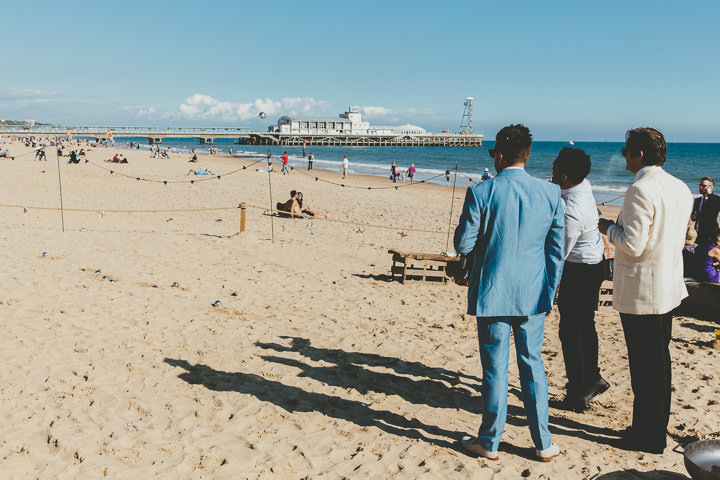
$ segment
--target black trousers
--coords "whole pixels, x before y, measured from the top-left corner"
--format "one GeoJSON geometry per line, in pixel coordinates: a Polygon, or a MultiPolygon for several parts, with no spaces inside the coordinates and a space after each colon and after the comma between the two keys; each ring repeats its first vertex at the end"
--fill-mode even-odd
{"type": "Polygon", "coordinates": [[[598,339],[594,319],[597,308],[600,288],[603,278],[603,264],[585,264],[566,261],[559,286],[558,307],[560,315],[559,330],[567,378],[567,396],[582,396],[586,387],[600,379],[600,371],[598,365],[598,339]]]}
{"type": "Polygon", "coordinates": [[[672,317],[670,313],[654,315],[637,315],[620,313],[627,347],[632,389],[634,394],[632,429],[632,437],[651,448],[664,448],[666,444],[666,431],[670,414],[672,377],[671,360],[669,350],[672,328],[672,317]]]}

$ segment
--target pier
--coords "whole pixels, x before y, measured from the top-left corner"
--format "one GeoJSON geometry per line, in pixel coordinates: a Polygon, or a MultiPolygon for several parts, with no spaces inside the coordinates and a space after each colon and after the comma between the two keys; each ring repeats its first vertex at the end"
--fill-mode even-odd
{"type": "Polygon", "coordinates": [[[47,138],[86,137],[93,138],[97,141],[107,140],[109,130],[114,138],[146,138],[149,144],[161,144],[164,138],[196,139],[201,144],[213,144],[217,138],[232,138],[236,144],[255,145],[308,146],[401,146],[405,147],[422,146],[457,147],[473,147],[482,146],[483,135],[472,133],[432,133],[406,134],[373,133],[361,134],[333,133],[304,133],[256,132],[248,128],[217,127],[207,128],[196,128],[192,127],[178,128],[132,127],[82,127],[44,126],[0,126],[0,135],[47,138]]]}

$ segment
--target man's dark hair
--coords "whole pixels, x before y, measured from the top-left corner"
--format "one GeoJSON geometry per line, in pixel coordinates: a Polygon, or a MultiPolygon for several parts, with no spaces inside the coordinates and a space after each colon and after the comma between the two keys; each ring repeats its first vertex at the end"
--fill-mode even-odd
{"type": "Polygon", "coordinates": [[[296,196],[297,192],[296,190],[291,190],[290,192],[290,196],[291,198],[295,196],[296,196]]]}
{"type": "Polygon", "coordinates": [[[661,132],[653,128],[648,127],[630,129],[626,133],[626,146],[632,156],[636,156],[643,152],[642,164],[646,165],[654,165],[661,166],[666,162],[667,146],[664,137],[661,132]]]}
{"type": "Polygon", "coordinates": [[[700,179],[701,183],[703,181],[709,181],[714,187],[714,182],[713,178],[708,176],[705,176],[700,179]]]}
{"type": "Polygon", "coordinates": [[[591,161],[589,156],[583,150],[569,147],[564,147],[559,153],[554,162],[557,167],[558,173],[567,175],[569,182],[576,185],[580,183],[586,178],[590,171],[591,167],[591,161]]]}
{"type": "Polygon", "coordinates": [[[509,164],[520,163],[526,163],[530,155],[532,140],[532,135],[527,127],[521,124],[513,124],[503,128],[496,134],[496,143],[494,149],[498,152],[502,154],[509,164]]]}

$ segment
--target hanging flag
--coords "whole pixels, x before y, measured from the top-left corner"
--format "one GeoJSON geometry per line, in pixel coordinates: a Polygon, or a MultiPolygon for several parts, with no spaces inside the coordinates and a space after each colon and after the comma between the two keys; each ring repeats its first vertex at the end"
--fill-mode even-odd
{"type": "Polygon", "coordinates": [[[114,142],[112,131],[109,128],[106,133],[107,134],[110,141],[113,142],[114,142]]]}

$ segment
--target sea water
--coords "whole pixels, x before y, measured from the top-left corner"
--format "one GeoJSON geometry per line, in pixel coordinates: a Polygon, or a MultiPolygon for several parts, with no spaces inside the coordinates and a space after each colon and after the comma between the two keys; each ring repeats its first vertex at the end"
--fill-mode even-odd
{"type": "MultiPolygon", "coordinates": [[[[494,146],[494,141],[487,141],[483,147],[394,147],[306,146],[305,157],[301,146],[255,146],[236,144],[230,139],[217,139],[213,145],[201,145],[198,140],[166,138],[160,148],[171,147],[171,152],[177,154],[188,153],[193,149],[198,153],[209,153],[210,147],[216,148],[219,155],[227,155],[232,147],[233,155],[259,159],[265,159],[269,153],[274,164],[279,167],[280,159],[284,152],[288,153],[290,165],[298,169],[307,169],[307,154],[313,152],[315,160],[312,167],[341,172],[341,164],[344,154],[349,158],[349,173],[381,176],[389,179],[391,165],[394,160],[403,172],[413,163],[416,169],[415,181],[427,180],[434,183],[445,184],[445,171],[450,170],[451,174],[450,185],[454,183],[459,187],[466,187],[478,182],[485,167],[494,175],[493,161],[487,151],[494,146]]],[[[621,154],[622,142],[575,142],[572,146],[584,150],[591,158],[592,168],[589,176],[597,202],[618,205],[622,204],[623,194],[634,181],[634,175],[625,169],[625,160],[621,154]]],[[[664,168],[670,173],[684,181],[696,195],[700,177],[709,176],[720,179],[720,143],[669,143],[667,161],[664,168]]],[[[550,179],[553,161],[560,149],[571,145],[567,142],[547,142],[537,141],[533,143],[531,158],[526,166],[527,172],[538,178],[550,179]]],[[[146,137],[116,139],[115,145],[120,146],[132,141],[141,145],[142,149],[150,149],[146,137]]]]}

